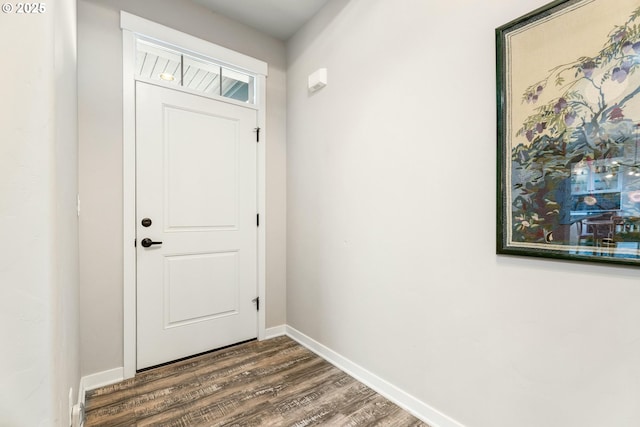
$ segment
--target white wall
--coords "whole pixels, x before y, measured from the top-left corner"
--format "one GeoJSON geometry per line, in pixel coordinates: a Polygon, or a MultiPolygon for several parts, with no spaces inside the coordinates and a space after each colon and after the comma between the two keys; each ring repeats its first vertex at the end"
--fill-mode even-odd
{"type": "Polygon", "coordinates": [[[34,16],[28,21],[18,16],[1,14],[0,19],[0,50],[5,58],[14,58],[5,64],[8,68],[4,73],[13,84],[2,84],[0,120],[3,135],[0,156],[1,216],[2,242],[7,242],[0,248],[2,261],[0,311],[3,349],[1,353],[3,370],[0,382],[0,420],[3,425],[44,425],[52,423],[53,415],[51,359],[52,331],[47,323],[51,320],[51,290],[53,282],[52,261],[52,248],[53,214],[50,181],[52,174],[54,119],[53,103],[54,89],[52,72],[53,66],[53,21],[50,15],[34,16]],[[30,55],[24,55],[24,49],[31,51],[30,55]]]}
{"type": "Polygon", "coordinates": [[[0,127],[2,134],[0,153],[0,247],[0,330],[2,372],[0,376],[0,425],[17,426],[68,425],[68,393],[71,386],[76,393],[79,380],[77,308],[77,220],[75,212],[77,142],[76,133],[77,125],[75,83],[75,0],[62,0],[48,4],[46,13],[35,15],[0,14],[0,49],[3,59],[3,84],[0,90],[0,127]]]}
{"type": "Polygon", "coordinates": [[[286,260],[286,195],[285,191],[286,165],[286,111],[285,50],[284,43],[210,11],[188,0],[79,0],[78,4],[79,82],[80,188],[82,203],[80,222],[81,337],[82,347],[81,363],[83,376],[123,366],[122,220],[122,48],[119,11],[123,10],[262,60],[270,64],[267,82],[267,254],[267,313],[267,327],[285,324],[286,260]]]}
{"type": "Polygon", "coordinates": [[[55,99],[55,127],[54,180],[56,187],[53,201],[55,218],[54,249],[54,271],[56,286],[52,293],[53,357],[53,368],[55,383],[56,425],[69,426],[69,390],[72,389],[72,403],[77,403],[80,374],[78,247],[78,226],[77,205],[78,183],[77,45],[76,0],[57,0],[51,13],[55,13],[54,44],[54,70],[56,94],[55,99]]]}
{"type": "Polygon", "coordinates": [[[495,167],[496,149],[494,28],[546,3],[542,0],[439,1],[331,0],[321,13],[288,43],[287,248],[287,323],[468,427],[559,427],[640,426],[640,292],[637,269],[495,256],[495,167]],[[321,67],[328,67],[328,86],[312,96],[306,90],[307,75],[321,67]]]}

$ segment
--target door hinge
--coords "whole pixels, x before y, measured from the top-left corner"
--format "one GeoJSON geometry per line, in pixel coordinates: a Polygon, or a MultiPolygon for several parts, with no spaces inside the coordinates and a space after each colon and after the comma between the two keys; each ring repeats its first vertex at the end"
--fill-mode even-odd
{"type": "Polygon", "coordinates": [[[256,305],[256,310],[259,311],[260,305],[260,299],[261,298],[257,297],[252,300],[252,303],[253,301],[256,305]]]}
{"type": "Polygon", "coordinates": [[[258,215],[257,213],[257,225],[259,228],[260,224],[259,213],[258,215]]]}
{"type": "Polygon", "coordinates": [[[258,127],[253,130],[255,131],[257,136],[256,137],[256,142],[260,142],[260,130],[262,130],[258,127]]]}
{"type": "Polygon", "coordinates": [[[137,239],[134,239],[134,247],[137,247],[137,239]]]}

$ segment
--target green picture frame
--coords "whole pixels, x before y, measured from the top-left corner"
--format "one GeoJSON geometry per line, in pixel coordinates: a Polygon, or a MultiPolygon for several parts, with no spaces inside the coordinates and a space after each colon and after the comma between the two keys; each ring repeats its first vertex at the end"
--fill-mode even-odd
{"type": "Polygon", "coordinates": [[[640,265],[640,6],[636,0],[617,0],[614,5],[608,0],[557,0],[496,29],[497,125],[497,254],[503,254],[634,265],[640,265]]]}

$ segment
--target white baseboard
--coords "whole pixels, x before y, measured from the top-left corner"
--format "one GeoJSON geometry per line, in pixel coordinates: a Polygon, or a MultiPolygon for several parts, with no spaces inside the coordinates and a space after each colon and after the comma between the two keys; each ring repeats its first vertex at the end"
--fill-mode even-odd
{"type": "Polygon", "coordinates": [[[282,325],[274,327],[268,328],[265,331],[265,335],[264,339],[268,339],[286,335],[286,325],[282,325]]]}
{"type": "Polygon", "coordinates": [[[80,381],[78,402],[85,403],[86,391],[92,390],[101,387],[119,382],[124,379],[124,367],[120,367],[109,370],[100,372],[82,377],[80,381]]]}
{"type": "Polygon", "coordinates": [[[330,363],[369,387],[389,400],[423,421],[427,423],[432,427],[464,427],[463,425],[407,393],[390,383],[367,370],[292,327],[285,325],[286,335],[298,342],[330,363]]]}

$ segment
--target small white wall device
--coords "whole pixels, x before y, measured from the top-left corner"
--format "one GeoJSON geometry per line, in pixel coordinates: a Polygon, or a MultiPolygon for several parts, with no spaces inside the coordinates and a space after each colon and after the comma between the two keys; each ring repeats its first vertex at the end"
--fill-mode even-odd
{"type": "Polygon", "coordinates": [[[312,73],[308,78],[308,88],[311,93],[315,92],[327,85],[327,68],[321,68],[312,73]]]}

